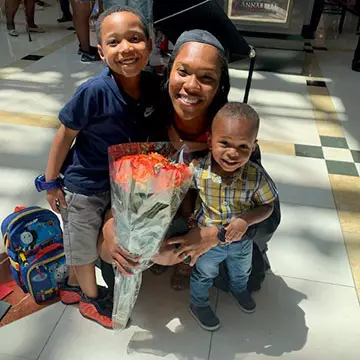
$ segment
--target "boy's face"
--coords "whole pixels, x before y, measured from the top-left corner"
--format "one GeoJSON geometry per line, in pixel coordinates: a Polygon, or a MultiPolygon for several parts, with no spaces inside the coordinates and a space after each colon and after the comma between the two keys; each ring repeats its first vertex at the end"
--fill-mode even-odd
{"type": "Polygon", "coordinates": [[[98,45],[98,50],[101,58],[110,68],[113,72],[123,77],[129,78],[139,75],[142,70],[146,65],[151,51],[151,40],[146,38],[141,21],[134,13],[123,11],[108,15],[103,21],[101,28],[101,44],[98,45]]]}
{"type": "Polygon", "coordinates": [[[209,147],[211,148],[213,157],[216,163],[215,167],[219,166],[222,174],[232,173],[247,163],[255,147],[256,142],[257,132],[247,119],[231,119],[217,114],[213,121],[211,134],[209,137],[209,147]]]}

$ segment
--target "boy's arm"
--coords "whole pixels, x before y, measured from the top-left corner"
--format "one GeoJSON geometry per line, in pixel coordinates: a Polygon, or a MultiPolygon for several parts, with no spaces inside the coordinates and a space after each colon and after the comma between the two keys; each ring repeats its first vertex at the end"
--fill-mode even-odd
{"type": "Polygon", "coordinates": [[[272,180],[265,171],[266,170],[261,169],[258,185],[251,200],[256,204],[254,208],[247,211],[237,218],[232,220],[226,228],[225,240],[230,242],[241,239],[246,232],[248,227],[259,223],[267,219],[272,213],[274,209],[274,202],[278,195],[276,187],[272,180]]]}
{"type": "Polygon", "coordinates": [[[266,204],[258,206],[246,212],[240,216],[240,218],[246,221],[249,227],[250,226],[251,226],[259,223],[267,219],[272,214],[274,207],[274,203],[269,203],[271,204],[266,204]]]}
{"type": "MultiPolygon", "coordinates": [[[[61,168],[69,151],[74,140],[78,133],[78,131],[68,128],[63,125],[61,125],[54,138],[50,151],[47,166],[45,173],[45,180],[50,181],[55,180],[59,176],[61,168]]],[[[54,211],[59,213],[58,205],[57,202],[59,202],[60,207],[66,208],[64,196],[62,189],[55,189],[47,191],[47,199],[51,207],[54,211]]]]}
{"type": "Polygon", "coordinates": [[[249,226],[251,226],[261,222],[267,219],[272,213],[274,208],[274,203],[260,205],[244,213],[240,216],[232,219],[230,223],[225,229],[226,231],[225,238],[227,242],[237,241],[241,239],[246,232],[249,226]]]}

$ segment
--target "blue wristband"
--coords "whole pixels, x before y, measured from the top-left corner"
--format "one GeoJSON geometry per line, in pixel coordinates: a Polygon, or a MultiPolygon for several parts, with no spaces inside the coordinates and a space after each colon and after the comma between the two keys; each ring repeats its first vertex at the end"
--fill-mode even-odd
{"type": "Polygon", "coordinates": [[[62,181],[60,178],[55,179],[57,180],[49,181],[48,182],[45,180],[45,176],[43,173],[35,178],[35,186],[38,192],[51,190],[55,189],[60,188],[63,186],[62,181]]]}

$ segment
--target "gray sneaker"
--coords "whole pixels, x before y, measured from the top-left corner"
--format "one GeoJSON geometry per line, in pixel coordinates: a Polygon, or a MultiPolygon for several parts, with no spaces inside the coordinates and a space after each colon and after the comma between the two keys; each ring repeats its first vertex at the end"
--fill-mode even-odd
{"type": "Polygon", "coordinates": [[[211,331],[215,331],[219,329],[220,325],[219,319],[217,317],[213,311],[210,306],[201,307],[190,304],[190,306],[189,310],[191,314],[198,323],[204,330],[211,331]]]}
{"type": "Polygon", "coordinates": [[[240,308],[243,312],[247,313],[251,313],[255,312],[256,306],[256,304],[251,295],[246,289],[245,291],[244,291],[240,293],[231,293],[231,294],[235,299],[237,301],[240,308]]]}

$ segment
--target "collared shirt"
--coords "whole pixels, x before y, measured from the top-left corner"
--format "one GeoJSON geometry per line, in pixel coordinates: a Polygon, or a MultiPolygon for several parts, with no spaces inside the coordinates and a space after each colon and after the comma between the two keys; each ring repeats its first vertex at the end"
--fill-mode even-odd
{"type": "Polygon", "coordinates": [[[69,152],[62,169],[65,185],[70,191],[87,195],[108,191],[110,187],[108,157],[108,147],[115,144],[131,142],[139,142],[161,140],[158,128],[161,127],[161,116],[158,112],[160,105],[160,80],[156,75],[146,72],[142,73],[140,82],[141,92],[140,99],[136,100],[132,98],[118,86],[109,68],[106,68],[103,72],[82,84],[71,99],[59,113],[59,120],[68,128],[79,131],[74,145],[69,152]]]}
{"type": "Polygon", "coordinates": [[[224,178],[212,172],[211,165],[212,159],[211,152],[207,156],[199,160],[192,160],[191,167],[194,173],[194,179],[195,185],[199,192],[199,200],[196,207],[195,216],[198,223],[201,227],[214,226],[224,226],[230,223],[231,219],[239,216],[245,212],[258,206],[272,203],[277,197],[277,190],[275,184],[263,168],[263,167],[251,161],[235,172],[231,176],[224,178]]]}

